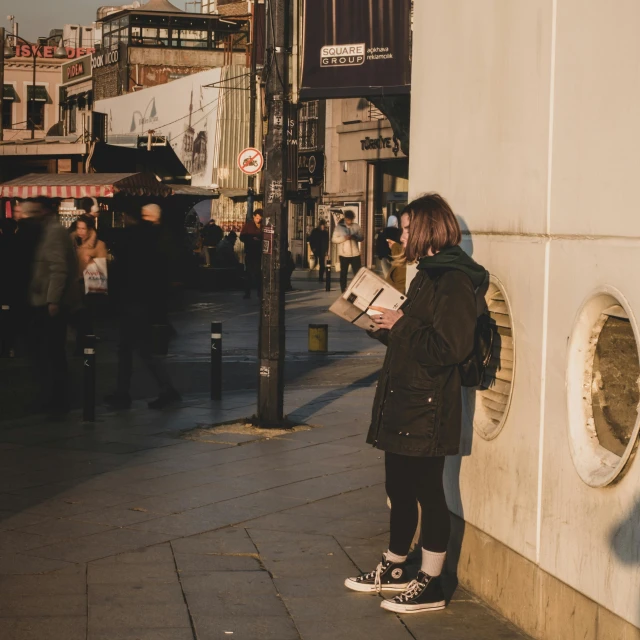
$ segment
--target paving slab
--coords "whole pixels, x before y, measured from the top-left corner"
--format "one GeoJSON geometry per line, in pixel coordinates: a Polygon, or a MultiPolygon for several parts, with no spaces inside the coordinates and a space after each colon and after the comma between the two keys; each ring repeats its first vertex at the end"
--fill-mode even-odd
{"type": "MultiPolygon", "coordinates": [[[[387,544],[389,515],[384,488],[383,456],[364,442],[374,390],[374,371],[385,349],[327,315],[325,293],[313,289],[290,296],[288,371],[302,371],[287,392],[285,402],[288,415],[315,428],[257,441],[223,436],[225,444],[184,440],[184,430],[253,415],[257,401],[252,391],[235,391],[218,403],[192,392],[177,410],[151,414],[138,399],[130,412],[116,413],[99,408],[95,426],[80,425],[78,412],[59,425],[43,424],[37,416],[0,424],[0,638],[10,640],[202,640],[229,638],[237,640],[428,640],[519,640],[524,636],[448,577],[444,577],[451,606],[438,614],[402,617],[380,610],[380,597],[352,593],[344,588],[344,578],[375,567],[387,544]],[[306,324],[326,319],[332,328],[331,349],[354,352],[313,359],[306,355],[306,324]],[[370,356],[367,372],[359,365],[370,356]],[[305,370],[294,368],[304,360],[305,370]]],[[[208,321],[213,313],[225,319],[226,367],[234,358],[255,367],[257,304],[246,305],[239,295],[206,295],[203,304],[178,317],[182,349],[167,359],[195,377],[206,364],[208,321]]]]}

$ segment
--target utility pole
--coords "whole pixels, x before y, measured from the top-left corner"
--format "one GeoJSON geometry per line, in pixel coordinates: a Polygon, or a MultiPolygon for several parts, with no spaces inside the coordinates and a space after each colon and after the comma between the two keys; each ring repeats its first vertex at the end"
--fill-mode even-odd
{"type": "MultiPolygon", "coordinates": [[[[256,82],[257,61],[256,40],[256,4],[255,0],[252,4],[251,36],[250,67],[250,107],[249,130],[249,147],[255,148],[256,144],[255,138],[256,122],[257,95],[256,82]]],[[[255,176],[250,175],[248,179],[248,187],[247,210],[246,220],[251,222],[253,214],[255,187],[255,176]]]]}
{"type": "Polygon", "coordinates": [[[3,141],[4,137],[4,123],[3,119],[4,109],[4,78],[5,68],[4,51],[7,44],[5,40],[5,31],[4,27],[0,27],[0,141],[3,141]]]}
{"type": "Polygon", "coordinates": [[[286,194],[287,172],[287,144],[289,105],[288,37],[290,16],[289,9],[290,0],[268,0],[266,7],[266,36],[267,40],[265,68],[266,82],[266,105],[268,116],[268,131],[265,143],[265,193],[264,242],[262,272],[262,295],[259,338],[258,422],[261,427],[282,427],[284,415],[285,306],[285,296],[282,284],[281,270],[286,261],[288,226],[286,194]]]}

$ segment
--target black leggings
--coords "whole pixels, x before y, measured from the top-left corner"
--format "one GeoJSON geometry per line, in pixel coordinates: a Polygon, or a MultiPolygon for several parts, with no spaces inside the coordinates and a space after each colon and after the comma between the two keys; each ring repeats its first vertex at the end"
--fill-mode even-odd
{"type": "Polygon", "coordinates": [[[418,525],[418,501],[422,509],[421,525],[422,547],[431,552],[441,553],[446,551],[450,534],[450,517],[446,502],[443,485],[444,457],[416,457],[385,453],[386,491],[391,503],[390,532],[390,541],[389,550],[396,555],[403,556],[407,555],[418,525]]]}

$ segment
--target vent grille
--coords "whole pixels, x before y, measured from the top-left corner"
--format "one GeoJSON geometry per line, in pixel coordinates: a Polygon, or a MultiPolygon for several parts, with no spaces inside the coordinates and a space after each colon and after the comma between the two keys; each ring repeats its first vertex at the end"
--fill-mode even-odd
{"type": "Polygon", "coordinates": [[[515,363],[515,354],[511,310],[503,289],[493,276],[486,295],[486,300],[495,334],[492,357],[485,373],[482,386],[475,390],[467,390],[468,408],[473,419],[474,428],[479,435],[486,439],[494,439],[504,426],[511,401],[515,363]]]}

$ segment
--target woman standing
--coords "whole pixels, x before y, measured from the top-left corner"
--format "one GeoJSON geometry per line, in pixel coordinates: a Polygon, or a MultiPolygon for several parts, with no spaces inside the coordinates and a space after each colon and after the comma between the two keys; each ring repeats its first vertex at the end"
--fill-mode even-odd
{"type": "Polygon", "coordinates": [[[402,593],[380,605],[385,609],[399,613],[406,613],[442,609],[446,605],[440,580],[450,533],[450,520],[443,487],[445,456],[458,454],[461,428],[461,382],[458,365],[472,353],[477,319],[475,291],[485,280],[487,272],[460,249],[461,232],[458,222],[447,202],[438,194],[428,194],[412,202],[401,218],[402,242],[409,262],[418,261],[418,272],[411,285],[402,311],[371,307],[381,314],[374,318],[380,329],[372,335],[388,346],[385,362],[379,379],[367,442],[385,452],[386,489],[391,505],[389,547],[375,571],[345,580],[346,587],[361,592],[397,591],[402,593]],[[418,502],[422,510],[422,565],[416,580],[408,581],[406,566],[407,555],[418,524],[418,502]]]}
{"type": "Polygon", "coordinates": [[[95,310],[95,299],[97,294],[85,293],[84,273],[88,266],[96,259],[106,259],[108,255],[105,243],[97,238],[95,216],[85,214],[78,217],[71,227],[71,233],[76,251],[78,262],[78,279],[83,301],[83,307],[76,313],[76,317],[72,321],[77,331],[76,348],[76,353],[82,353],[84,336],[93,333],[93,317],[95,310]]]}

